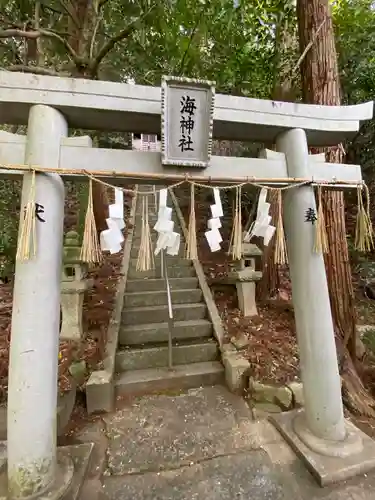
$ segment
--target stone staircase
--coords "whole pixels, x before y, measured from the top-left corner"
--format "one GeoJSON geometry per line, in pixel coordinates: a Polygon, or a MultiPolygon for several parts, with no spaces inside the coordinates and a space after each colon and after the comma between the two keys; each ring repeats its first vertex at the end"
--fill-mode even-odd
{"type": "MultiPolygon", "coordinates": [[[[220,356],[217,342],[213,335],[213,328],[192,262],[183,258],[185,243],[182,237],[179,256],[166,256],[166,261],[171,291],[174,320],[173,339],[173,371],[168,370],[168,316],[167,297],[165,280],[161,276],[161,259],[160,255],[155,258],[155,269],[144,272],[136,271],[136,264],[140,242],[142,217],[140,196],[138,196],[129,267],[123,305],[122,320],[119,335],[115,364],[115,390],[117,396],[133,395],[172,390],[177,390],[219,383],[224,381],[224,369],[219,360],[220,356]]],[[[183,235],[174,209],[173,211],[174,228],[183,235]]],[[[150,227],[154,227],[156,215],[149,215],[150,227]]],[[[152,230],[152,242],[156,242],[157,233],[152,230]]]]}

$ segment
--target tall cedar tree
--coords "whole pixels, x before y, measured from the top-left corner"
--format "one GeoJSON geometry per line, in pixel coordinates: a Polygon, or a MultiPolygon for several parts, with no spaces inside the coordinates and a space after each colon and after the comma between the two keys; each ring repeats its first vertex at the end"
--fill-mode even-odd
{"type": "MultiPolygon", "coordinates": [[[[323,199],[328,238],[329,251],[325,258],[328,283],[338,351],[343,388],[344,401],[350,409],[360,414],[373,415],[372,406],[374,402],[366,392],[355,368],[356,358],[356,320],[355,301],[346,235],[344,195],[342,191],[326,190],[323,199]]],[[[297,0],[297,14],[300,49],[301,55],[309,47],[301,65],[302,90],[304,103],[324,105],[341,105],[339,73],[333,26],[329,0],[297,0]]],[[[326,149],[315,149],[312,153],[325,151],[328,162],[344,162],[343,148],[339,146],[326,149]]]]}

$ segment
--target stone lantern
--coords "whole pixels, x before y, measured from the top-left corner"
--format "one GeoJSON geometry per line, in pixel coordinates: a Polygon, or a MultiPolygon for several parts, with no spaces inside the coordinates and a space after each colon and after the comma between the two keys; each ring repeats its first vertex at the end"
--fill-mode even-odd
{"type": "Polygon", "coordinates": [[[243,258],[238,263],[237,270],[233,272],[235,276],[234,280],[236,284],[238,301],[239,307],[245,317],[252,316],[258,315],[256,306],[255,293],[256,282],[260,280],[262,276],[261,272],[256,270],[256,259],[261,257],[262,252],[255,244],[243,242],[243,258]]]}
{"type": "Polygon", "coordinates": [[[87,264],[82,262],[80,258],[80,246],[78,233],[74,231],[70,231],[66,234],[63,252],[63,266],[62,271],[61,294],[62,323],[60,334],[60,338],[66,340],[81,340],[83,337],[82,317],[84,294],[87,289],[91,288],[93,284],[93,280],[87,279],[87,264]]]}

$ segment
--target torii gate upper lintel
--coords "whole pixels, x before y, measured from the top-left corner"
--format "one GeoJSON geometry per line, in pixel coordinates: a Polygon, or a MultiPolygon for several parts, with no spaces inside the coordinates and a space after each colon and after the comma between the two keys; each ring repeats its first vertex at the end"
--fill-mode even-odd
{"type": "MultiPolygon", "coordinates": [[[[19,468],[25,470],[35,486],[32,494],[53,484],[57,460],[55,426],[60,280],[64,203],[64,189],[58,174],[36,175],[36,193],[46,207],[46,222],[37,226],[37,255],[32,261],[16,263],[9,384],[8,419],[8,479],[14,495],[23,497],[30,486],[20,479],[19,468]]],[[[0,133],[0,163],[35,165],[55,169],[64,168],[108,171],[108,179],[113,179],[113,172],[127,170],[144,174],[187,171],[184,167],[162,167],[160,154],[92,148],[90,138],[68,138],[68,127],[156,133],[160,130],[161,88],[0,72],[0,120],[5,123],[28,123],[27,137],[0,133]]],[[[289,190],[285,198],[284,220],[293,292],[293,297],[306,409],[296,415],[291,413],[274,419],[275,424],[313,470],[322,484],[365,471],[375,465],[375,444],[344,420],[333,327],[323,255],[313,253],[314,233],[304,220],[306,209],[316,207],[313,188],[308,185],[289,190]],[[367,459],[371,450],[373,459],[367,459]]],[[[268,152],[258,159],[212,157],[208,168],[199,170],[199,174],[221,177],[303,178],[331,182],[334,178],[358,183],[362,180],[359,166],[326,164],[320,156],[308,155],[308,146],[333,146],[356,134],[362,121],[372,118],[373,103],[344,107],[310,106],[220,95],[216,97],[213,115],[213,135],[217,138],[237,140],[258,140],[276,143],[278,153],[268,152]]],[[[24,174],[22,207],[26,203],[32,175],[24,174]]],[[[0,175],[10,175],[9,170],[0,170],[0,175]]]]}
{"type": "MultiPolygon", "coordinates": [[[[28,124],[29,108],[36,103],[54,107],[62,112],[71,128],[94,130],[141,133],[160,133],[161,89],[157,87],[46,76],[0,71],[0,123],[23,125],[28,124]]],[[[230,140],[262,142],[266,144],[274,144],[278,135],[282,132],[294,128],[301,128],[305,130],[309,146],[334,146],[352,137],[358,132],[361,122],[372,118],[373,110],[373,102],[350,106],[324,106],[272,101],[216,94],[214,116],[214,138],[230,140]]]]}

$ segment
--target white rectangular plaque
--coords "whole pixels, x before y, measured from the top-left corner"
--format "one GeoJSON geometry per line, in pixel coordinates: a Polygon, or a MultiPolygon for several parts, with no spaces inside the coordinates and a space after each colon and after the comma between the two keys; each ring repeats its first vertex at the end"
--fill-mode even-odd
{"type": "Polygon", "coordinates": [[[211,158],[214,101],[215,91],[214,82],[208,81],[167,76],[163,77],[161,89],[162,94],[161,107],[161,125],[162,165],[169,165],[207,168],[211,158]]]}

